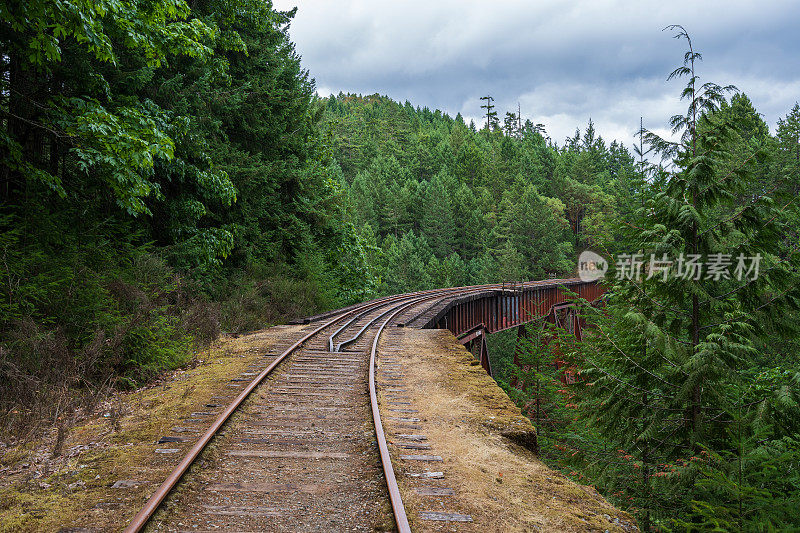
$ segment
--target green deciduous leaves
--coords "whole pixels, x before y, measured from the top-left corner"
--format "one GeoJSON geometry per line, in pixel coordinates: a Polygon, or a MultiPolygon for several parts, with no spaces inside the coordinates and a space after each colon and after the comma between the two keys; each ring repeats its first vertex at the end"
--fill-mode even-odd
{"type": "MultiPolygon", "coordinates": [[[[287,35],[293,12],[276,12],[270,2],[243,0],[234,2],[165,0],[81,0],[74,2],[55,1],[6,2],[0,6],[0,110],[5,116],[0,135],[0,253],[5,260],[0,329],[3,345],[16,332],[32,328],[62,344],[66,355],[78,358],[91,351],[98,367],[111,365],[135,380],[186,361],[195,339],[212,339],[219,325],[196,323],[216,320],[213,310],[194,311],[196,299],[203,290],[220,299],[253,298],[256,303],[225,305],[246,317],[229,322],[263,327],[265,321],[282,319],[277,312],[298,289],[311,297],[293,308],[298,313],[372,297],[378,281],[369,258],[375,253],[368,234],[355,228],[347,211],[342,178],[317,126],[321,111],[311,81],[287,35]],[[149,272],[136,261],[147,256],[161,274],[153,287],[137,276],[149,272]]],[[[29,357],[19,342],[13,356],[29,357]]]]}

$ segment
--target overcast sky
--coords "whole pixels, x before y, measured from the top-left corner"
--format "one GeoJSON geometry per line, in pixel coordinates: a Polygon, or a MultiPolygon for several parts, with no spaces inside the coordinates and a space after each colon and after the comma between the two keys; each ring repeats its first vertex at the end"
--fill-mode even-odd
{"type": "Polygon", "coordinates": [[[692,36],[695,48],[704,55],[699,67],[700,80],[735,85],[749,96],[773,131],[778,118],[785,116],[800,96],[800,4],[797,0],[727,1],[698,0],[626,1],[598,0],[572,1],[366,0],[277,0],[274,7],[283,10],[298,6],[298,12],[289,31],[322,96],[341,91],[368,94],[377,92],[402,101],[480,120],[480,95],[494,96],[500,117],[521,105],[523,117],[545,125],[550,136],[560,144],[591,117],[605,140],[619,139],[630,147],[641,115],[647,128],[662,132],[669,116],[683,109],[677,98],[684,82],[665,82],[667,74],[682,62],[686,42],[672,39],[673,32],[661,31],[668,24],[683,24],[692,36]]]}

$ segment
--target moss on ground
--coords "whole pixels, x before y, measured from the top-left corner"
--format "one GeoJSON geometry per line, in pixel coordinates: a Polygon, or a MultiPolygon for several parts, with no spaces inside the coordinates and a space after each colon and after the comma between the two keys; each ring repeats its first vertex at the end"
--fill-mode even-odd
{"type": "MultiPolygon", "coordinates": [[[[419,520],[419,511],[453,511],[471,515],[474,522],[457,524],[457,531],[630,531],[636,529],[632,517],[611,505],[591,487],[577,484],[543,464],[535,455],[535,429],[506,394],[448,331],[403,329],[391,337],[392,351],[402,353],[405,385],[423,429],[413,432],[425,434],[432,449],[425,452],[443,456],[443,462],[420,465],[398,460],[399,453],[393,447],[394,465],[413,531],[450,531],[453,524],[419,520]],[[428,485],[454,488],[456,496],[442,498],[417,496],[413,488],[428,485]],[[431,481],[408,477],[406,473],[425,469],[445,472],[443,481],[431,481]]],[[[387,423],[387,434],[392,435],[392,423],[387,423]]]]}
{"type": "Polygon", "coordinates": [[[237,391],[226,387],[228,380],[239,375],[264,352],[298,327],[281,326],[239,338],[222,339],[196,356],[193,368],[177,371],[165,376],[159,384],[132,392],[120,393],[104,404],[104,408],[71,430],[60,457],[51,457],[54,435],[24,445],[5,448],[0,463],[0,531],[57,531],[62,528],[90,527],[94,530],[119,530],[130,519],[191,445],[198,433],[174,433],[171,428],[182,425],[203,432],[212,418],[200,424],[186,421],[192,412],[208,410],[207,403],[223,404],[227,401],[211,400],[222,391],[234,396],[237,391]],[[157,445],[158,438],[170,434],[185,437],[191,441],[157,445]],[[176,454],[156,454],[156,448],[179,448],[176,454]],[[123,488],[112,487],[120,480],[131,486],[123,488]]]}

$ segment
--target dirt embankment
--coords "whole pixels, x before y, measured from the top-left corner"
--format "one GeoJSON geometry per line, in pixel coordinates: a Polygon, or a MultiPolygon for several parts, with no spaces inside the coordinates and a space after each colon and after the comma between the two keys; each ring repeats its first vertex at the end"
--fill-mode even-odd
{"type": "MultiPolygon", "coordinates": [[[[578,485],[543,465],[533,453],[516,442],[524,443],[534,429],[520,411],[447,332],[393,328],[383,343],[396,361],[392,375],[405,382],[409,399],[397,399],[392,406],[382,405],[382,409],[412,407],[416,418],[430,445],[432,450],[410,453],[436,453],[444,459],[430,469],[444,472],[444,479],[421,479],[407,476],[421,470],[421,465],[395,464],[414,531],[619,531],[633,529],[631,518],[611,506],[591,488],[578,485]],[[471,515],[473,523],[420,521],[420,512],[448,510],[471,515]],[[454,496],[420,496],[413,490],[424,484],[453,488],[454,496]]],[[[210,420],[201,415],[238,394],[238,383],[231,383],[231,376],[248,375],[263,366],[265,356],[286,347],[301,328],[297,326],[282,326],[234,339],[223,339],[198,356],[197,367],[166,376],[160,384],[134,392],[118,394],[98,413],[70,431],[60,456],[52,458],[54,436],[17,447],[0,443],[0,531],[52,531],[75,528],[91,531],[120,530],[178,461],[210,420]],[[182,435],[183,442],[157,443],[167,435],[182,435]]],[[[397,440],[390,417],[398,418],[398,412],[384,413],[388,439],[397,440]]],[[[397,460],[400,452],[392,447],[397,460]]]]}
{"type": "Polygon", "coordinates": [[[120,393],[106,403],[100,411],[71,430],[59,456],[52,456],[55,435],[20,446],[10,446],[0,442],[0,531],[58,531],[63,528],[84,528],[88,531],[119,531],[137,511],[213,418],[199,415],[229,401],[238,393],[238,384],[230,382],[231,378],[259,368],[264,356],[288,343],[288,337],[300,330],[300,326],[279,326],[243,337],[221,339],[197,357],[194,368],[172,373],[156,385],[129,393],[120,393]],[[183,442],[157,443],[166,435],[181,435],[183,442]]]}
{"type": "Polygon", "coordinates": [[[413,531],[631,531],[636,530],[633,519],[607,502],[594,488],[578,484],[545,466],[530,449],[534,428],[497,384],[449,332],[441,330],[419,330],[395,328],[382,343],[379,361],[384,360],[384,371],[395,377],[391,383],[392,390],[404,389],[402,402],[385,387],[381,394],[381,409],[389,441],[402,442],[405,434],[414,433],[418,443],[429,445],[430,449],[413,452],[392,445],[393,461],[413,531]],[[404,430],[390,409],[402,404],[409,408],[408,415],[417,419],[414,431],[404,430]],[[429,512],[454,513],[471,516],[473,522],[449,522],[422,519],[429,512]],[[408,453],[430,454],[441,457],[441,462],[401,461],[400,456],[408,453]],[[419,495],[431,489],[452,489],[452,495],[419,495]],[[441,472],[441,478],[425,478],[424,472],[441,472]]]}

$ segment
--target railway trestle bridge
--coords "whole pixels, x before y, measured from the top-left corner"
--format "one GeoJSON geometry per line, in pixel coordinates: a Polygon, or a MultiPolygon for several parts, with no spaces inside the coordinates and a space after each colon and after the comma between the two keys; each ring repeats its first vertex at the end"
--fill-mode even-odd
{"type": "Polygon", "coordinates": [[[491,376],[492,372],[486,336],[513,328],[518,328],[518,336],[527,336],[525,325],[541,319],[574,334],[579,341],[584,323],[577,314],[574,303],[576,297],[593,303],[604,294],[604,287],[596,281],[587,282],[573,279],[531,283],[507,284],[477,292],[456,295],[442,299],[409,321],[407,325],[411,327],[446,329],[452,332],[460,342],[479,359],[484,368],[491,376]]]}
{"type": "Polygon", "coordinates": [[[471,515],[446,509],[456,492],[441,469],[442,457],[428,431],[441,431],[424,423],[425,398],[413,395],[420,384],[408,354],[421,355],[401,347],[403,331],[433,329],[448,330],[492,373],[485,336],[543,319],[564,327],[580,338],[581,322],[573,308],[575,296],[593,302],[605,292],[601,284],[573,279],[555,279],[535,282],[447,288],[390,296],[299,320],[283,345],[262,354],[247,372],[232,377],[203,412],[196,412],[183,423],[196,426],[172,428],[183,433],[163,436],[159,442],[172,443],[177,465],[128,524],[126,532],[140,531],[147,525],[160,530],[213,529],[217,531],[288,531],[375,530],[383,499],[390,505],[396,531],[412,531],[395,470],[418,481],[411,496],[443,499],[427,509],[414,506],[414,524],[472,523],[471,515]],[[196,488],[174,492],[191,467],[196,488]],[[210,443],[213,460],[197,461],[210,443]],[[170,497],[174,504],[161,506],[170,497]]]}

